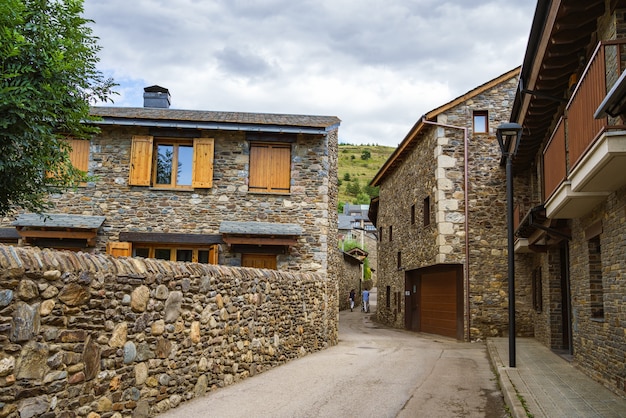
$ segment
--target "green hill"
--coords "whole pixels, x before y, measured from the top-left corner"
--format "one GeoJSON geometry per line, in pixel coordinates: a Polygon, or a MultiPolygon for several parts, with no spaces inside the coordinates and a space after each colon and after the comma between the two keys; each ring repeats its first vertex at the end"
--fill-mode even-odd
{"type": "Polygon", "coordinates": [[[338,201],[341,207],[343,203],[369,204],[370,196],[376,196],[378,191],[368,186],[369,183],[395,149],[394,147],[361,145],[339,144],[338,167],[339,193],[338,201]]]}

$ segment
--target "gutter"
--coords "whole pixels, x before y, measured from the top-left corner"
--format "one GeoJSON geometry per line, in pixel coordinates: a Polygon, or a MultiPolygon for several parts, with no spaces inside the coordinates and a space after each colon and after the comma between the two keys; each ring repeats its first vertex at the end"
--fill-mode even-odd
{"type": "Polygon", "coordinates": [[[119,126],[153,127],[162,128],[191,129],[204,129],[234,131],[261,132],[280,133],[308,134],[315,135],[326,135],[328,132],[338,128],[338,123],[325,128],[303,127],[288,127],[276,125],[243,124],[235,123],[193,122],[175,121],[177,122],[134,119],[116,118],[108,118],[97,121],[89,121],[89,123],[98,125],[119,126]]]}
{"type": "Polygon", "coordinates": [[[467,127],[450,125],[429,121],[423,116],[420,123],[441,127],[444,128],[459,129],[463,131],[464,139],[464,214],[465,218],[464,227],[465,237],[464,241],[465,249],[465,267],[464,271],[466,324],[467,328],[466,335],[467,341],[471,343],[470,320],[471,322],[470,305],[470,298],[469,294],[470,290],[469,269],[469,258],[470,254],[469,249],[469,204],[468,157],[469,152],[468,147],[469,140],[467,127]]]}

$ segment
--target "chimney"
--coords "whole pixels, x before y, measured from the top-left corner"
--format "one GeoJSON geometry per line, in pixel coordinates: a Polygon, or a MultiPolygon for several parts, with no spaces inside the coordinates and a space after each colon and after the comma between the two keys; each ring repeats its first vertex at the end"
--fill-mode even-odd
{"type": "Polygon", "coordinates": [[[149,108],[169,108],[171,101],[171,97],[168,89],[157,85],[154,85],[149,87],[144,88],[144,107],[149,108]]]}

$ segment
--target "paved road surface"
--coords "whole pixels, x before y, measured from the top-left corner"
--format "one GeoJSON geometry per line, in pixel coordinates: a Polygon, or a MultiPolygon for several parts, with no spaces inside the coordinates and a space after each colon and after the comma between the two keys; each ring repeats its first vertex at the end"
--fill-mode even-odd
{"type": "MultiPolygon", "coordinates": [[[[163,418],[181,418],[214,417],[218,418],[257,417],[289,418],[296,417],[356,417],[360,418],[407,417],[478,417],[499,418],[506,417],[503,401],[483,343],[461,343],[454,340],[386,328],[372,321],[374,314],[367,314],[354,310],[340,312],[340,340],[337,346],[309,355],[183,404],[159,416],[163,418]]],[[[372,313],[376,306],[376,292],[372,296],[372,313]]]]}

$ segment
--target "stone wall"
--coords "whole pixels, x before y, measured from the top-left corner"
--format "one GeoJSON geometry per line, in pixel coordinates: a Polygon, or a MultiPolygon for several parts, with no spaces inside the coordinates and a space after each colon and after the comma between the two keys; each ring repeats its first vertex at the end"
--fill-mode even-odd
{"type": "Polygon", "coordinates": [[[339,310],[349,309],[350,305],[348,299],[349,293],[351,289],[355,289],[355,307],[359,309],[361,298],[360,294],[362,284],[361,280],[362,270],[362,265],[352,256],[345,254],[344,253],[342,267],[338,277],[339,287],[339,310]]]}
{"type": "Polygon", "coordinates": [[[336,344],[338,340],[337,283],[323,274],[297,273],[132,258],[114,258],[109,256],[14,247],[0,246],[0,341],[0,417],[148,417],[172,408],[185,401],[310,353],[336,344]]]}

